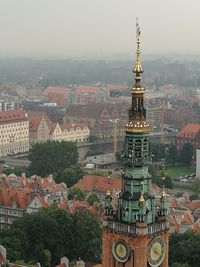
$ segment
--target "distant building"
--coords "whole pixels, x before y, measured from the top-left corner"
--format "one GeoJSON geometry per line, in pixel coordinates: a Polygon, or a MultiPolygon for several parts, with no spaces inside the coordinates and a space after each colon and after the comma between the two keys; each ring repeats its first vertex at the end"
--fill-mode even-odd
{"type": "Polygon", "coordinates": [[[0,156],[5,156],[20,153],[24,153],[29,151],[29,122],[27,116],[27,114],[22,110],[9,110],[11,111],[6,111],[0,112],[0,156]]]}
{"type": "Polygon", "coordinates": [[[181,149],[183,145],[183,144],[188,143],[192,144],[194,149],[195,154],[196,152],[196,148],[197,150],[200,146],[200,124],[197,124],[189,123],[177,134],[176,139],[176,143],[177,149],[181,149]]]}
{"type": "Polygon", "coordinates": [[[78,124],[82,123],[87,124],[91,132],[91,136],[92,134],[101,138],[105,138],[113,136],[115,130],[117,136],[124,136],[124,126],[127,120],[128,114],[128,108],[123,104],[109,104],[97,103],[99,104],[94,104],[78,106],[76,105],[68,107],[66,113],[65,117],[65,121],[67,121],[72,124],[78,124]]]}
{"type": "Polygon", "coordinates": [[[47,98],[49,102],[57,103],[58,106],[60,106],[64,107],[66,104],[66,100],[69,95],[71,90],[69,88],[63,87],[48,87],[44,90],[43,95],[43,96],[47,98]]]}

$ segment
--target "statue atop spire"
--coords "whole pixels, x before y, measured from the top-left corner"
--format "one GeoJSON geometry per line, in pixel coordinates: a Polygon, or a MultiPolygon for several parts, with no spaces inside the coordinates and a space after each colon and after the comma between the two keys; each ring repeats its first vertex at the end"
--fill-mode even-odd
{"type": "Polygon", "coordinates": [[[141,66],[140,51],[140,41],[141,29],[138,22],[138,18],[136,18],[136,41],[137,45],[136,56],[136,60],[135,65],[133,71],[133,72],[137,74],[136,75],[137,80],[140,80],[141,79],[140,74],[143,73],[142,64],[141,66]]]}
{"type": "Polygon", "coordinates": [[[138,18],[136,18],[136,38],[138,42],[140,40],[141,30],[138,22],[138,18]]]}

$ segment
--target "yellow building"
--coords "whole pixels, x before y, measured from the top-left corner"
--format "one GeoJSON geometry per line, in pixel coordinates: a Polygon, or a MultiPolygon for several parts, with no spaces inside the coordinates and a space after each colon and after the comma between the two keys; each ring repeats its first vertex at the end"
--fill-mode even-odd
{"type": "Polygon", "coordinates": [[[28,121],[26,113],[22,110],[9,110],[11,111],[6,111],[0,112],[0,156],[2,157],[15,154],[28,152],[29,150],[29,121],[28,121]]]}

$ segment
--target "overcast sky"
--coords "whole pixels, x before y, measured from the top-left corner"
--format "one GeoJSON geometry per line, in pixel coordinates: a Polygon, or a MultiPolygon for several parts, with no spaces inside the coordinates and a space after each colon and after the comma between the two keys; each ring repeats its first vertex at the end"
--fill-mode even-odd
{"type": "Polygon", "coordinates": [[[189,54],[200,54],[200,0],[82,0],[0,0],[0,56],[22,56],[31,57],[35,56],[52,57],[64,57],[76,55],[86,55],[95,54],[99,55],[120,53],[125,54],[132,54],[135,50],[135,20],[138,16],[141,25],[142,33],[142,51],[146,54],[168,54],[172,53],[189,54]]]}

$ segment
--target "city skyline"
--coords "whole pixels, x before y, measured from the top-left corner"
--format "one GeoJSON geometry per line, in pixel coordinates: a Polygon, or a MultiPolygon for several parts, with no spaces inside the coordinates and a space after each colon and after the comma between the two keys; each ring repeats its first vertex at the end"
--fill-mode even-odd
{"type": "Polygon", "coordinates": [[[171,54],[175,53],[182,54],[200,54],[199,42],[198,31],[198,25],[200,21],[198,12],[200,5],[196,0],[186,1],[170,0],[165,2],[157,0],[147,1],[123,0],[94,0],[86,0],[82,1],[78,0],[45,0],[41,1],[37,0],[0,0],[0,22],[1,42],[0,57],[75,57],[88,57],[92,55],[99,57],[117,54],[127,55],[128,54],[134,55],[135,47],[134,41],[135,35],[135,21],[138,16],[142,30],[142,50],[144,54],[171,54]]]}

